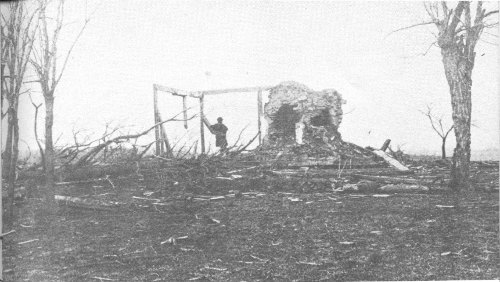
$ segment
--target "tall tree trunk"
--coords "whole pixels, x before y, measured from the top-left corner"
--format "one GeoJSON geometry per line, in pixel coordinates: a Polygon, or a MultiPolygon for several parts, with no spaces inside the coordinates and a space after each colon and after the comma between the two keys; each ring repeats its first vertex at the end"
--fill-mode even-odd
{"type": "Polygon", "coordinates": [[[54,153],[52,133],[53,125],[53,116],[54,98],[52,95],[44,96],[45,100],[45,108],[46,112],[45,123],[45,162],[46,170],[45,168],[46,182],[46,201],[48,208],[55,208],[55,201],[54,197],[55,193],[54,188],[54,153]]]}
{"type": "Polygon", "coordinates": [[[12,124],[12,111],[10,107],[7,114],[8,116],[8,123],[7,128],[8,128],[5,146],[5,148],[2,154],[2,162],[3,160],[2,169],[2,176],[3,178],[7,178],[9,174],[10,165],[12,156],[13,129],[12,124]]]}
{"type": "Polygon", "coordinates": [[[8,182],[8,206],[7,215],[9,220],[8,221],[9,226],[11,227],[14,220],[14,202],[15,194],[16,172],[16,168],[18,157],[19,152],[18,148],[19,138],[19,128],[18,124],[17,111],[13,111],[12,118],[12,133],[13,137],[12,148],[12,154],[11,158],[10,163],[8,182]]]}
{"type": "Polygon", "coordinates": [[[42,148],[40,140],[38,134],[38,112],[40,105],[36,106],[35,107],[34,126],[34,133],[37,144],[37,145],[39,149],[41,159],[41,163],[44,173],[45,171],[45,157],[43,148],[42,148]]]}
{"type": "Polygon", "coordinates": [[[471,124],[471,90],[472,82],[471,75],[474,63],[474,55],[470,58],[461,56],[456,47],[452,45],[448,48],[441,48],[446,77],[450,88],[452,111],[452,116],[454,124],[454,129],[456,140],[456,148],[454,149],[453,160],[451,170],[451,180],[450,184],[451,188],[458,190],[464,189],[468,190],[471,188],[469,179],[470,173],[470,154],[471,134],[470,130],[471,124]]]}
{"type": "Polygon", "coordinates": [[[441,148],[442,152],[442,158],[443,160],[446,159],[446,137],[443,137],[442,140],[442,144],[441,148]]]}

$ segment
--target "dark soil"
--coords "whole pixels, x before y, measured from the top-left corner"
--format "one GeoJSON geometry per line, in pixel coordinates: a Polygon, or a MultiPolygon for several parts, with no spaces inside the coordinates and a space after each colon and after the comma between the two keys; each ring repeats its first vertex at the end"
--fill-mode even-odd
{"type": "Polygon", "coordinates": [[[151,195],[133,176],[114,180],[115,190],[109,184],[60,187],[57,194],[121,202],[120,206],[102,210],[96,210],[62,206],[52,215],[43,213],[44,202],[35,194],[18,205],[18,217],[14,225],[16,233],[5,238],[4,281],[269,281],[418,280],[499,279],[499,201],[497,192],[479,192],[471,196],[448,194],[392,194],[388,196],[341,194],[318,190],[302,192],[288,188],[289,182],[245,180],[221,181],[217,187],[207,188],[198,194],[217,196],[235,192],[235,196],[219,200],[173,199],[167,197],[176,187],[156,187],[151,195]],[[154,201],[142,198],[161,198],[160,204],[152,205],[154,201]]]}

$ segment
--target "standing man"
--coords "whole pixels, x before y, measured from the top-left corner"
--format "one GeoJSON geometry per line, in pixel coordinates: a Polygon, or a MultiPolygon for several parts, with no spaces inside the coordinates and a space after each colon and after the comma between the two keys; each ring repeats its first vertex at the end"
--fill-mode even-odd
{"type": "Polygon", "coordinates": [[[227,141],[226,137],[226,133],[229,129],[222,123],[223,119],[222,117],[218,117],[217,120],[217,124],[211,126],[212,133],[216,135],[216,147],[220,147],[220,149],[222,152],[226,150],[228,144],[227,141]]]}

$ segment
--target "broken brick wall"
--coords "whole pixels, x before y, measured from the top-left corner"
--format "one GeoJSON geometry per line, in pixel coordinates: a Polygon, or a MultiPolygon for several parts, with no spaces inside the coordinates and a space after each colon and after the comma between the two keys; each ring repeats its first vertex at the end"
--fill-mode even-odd
{"type": "Polygon", "coordinates": [[[275,87],[271,88],[269,94],[269,100],[264,109],[265,117],[268,124],[268,132],[264,142],[275,145],[281,144],[326,143],[332,143],[341,142],[341,134],[337,131],[342,120],[342,106],[345,102],[342,98],[341,94],[332,89],[328,89],[320,91],[315,91],[302,84],[295,82],[283,82],[275,87]]]}

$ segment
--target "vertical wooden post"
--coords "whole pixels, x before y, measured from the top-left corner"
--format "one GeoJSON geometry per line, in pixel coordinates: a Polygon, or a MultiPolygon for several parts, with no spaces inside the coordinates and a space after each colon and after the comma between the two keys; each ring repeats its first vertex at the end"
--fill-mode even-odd
{"type": "MultiPolygon", "coordinates": [[[[158,116],[158,98],[156,85],[153,85],[154,97],[154,124],[157,124],[159,119],[158,116]]],[[[155,155],[159,156],[161,153],[161,149],[159,140],[160,138],[160,130],[159,126],[156,126],[155,129],[155,143],[156,147],[155,155]]]]}
{"type": "MultiPolygon", "coordinates": [[[[0,158],[0,234],[3,234],[3,211],[2,198],[3,200],[2,189],[3,185],[2,184],[2,158],[0,158]]],[[[0,238],[0,281],[3,281],[3,238],[4,237],[0,238]]],[[[0,90],[3,94],[3,82],[4,78],[3,76],[4,68],[4,63],[1,63],[0,78],[0,90]]],[[[0,148],[4,147],[3,146],[2,142],[3,138],[0,138],[0,148]]],[[[0,122],[0,132],[3,132],[2,126],[2,122],[0,122]]],[[[2,107],[3,105],[3,98],[2,100],[2,107]]]]}
{"type": "Polygon", "coordinates": [[[204,128],[204,124],[203,120],[204,114],[204,94],[202,91],[201,96],[199,99],[200,104],[200,130],[201,148],[201,154],[205,154],[205,145],[204,128]]]}
{"type": "Polygon", "coordinates": [[[182,96],[183,104],[183,110],[184,126],[186,130],[188,128],[187,119],[187,108],[186,101],[187,97],[186,96],[182,96]]]}
{"type": "MultiPolygon", "coordinates": [[[[163,141],[162,143],[161,141],[161,151],[162,153],[166,151],[168,156],[172,156],[172,151],[166,132],[166,130],[163,123],[162,125],[161,123],[160,128],[161,137],[163,141]],[[164,149],[165,147],[165,151],[164,149]]],[[[159,111],[157,117],[158,115],[159,122],[163,121],[160,113],[159,111]]]]}
{"type": "MultiPolygon", "coordinates": [[[[159,140],[160,146],[160,154],[163,155],[165,151],[164,138],[163,139],[164,134],[163,129],[160,125],[159,127],[159,131],[160,131],[159,137],[160,135],[160,142],[159,140]]],[[[161,120],[161,118],[159,118],[158,121],[159,123],[161,120]]]]}
{"type": "Polygon", "coordinates": [[[259,145],[263,144],[262,143],[261,123],[262,109],[262,89],[259,89],[258,91],[257,98],[258,116],[258,127],[259,141],[259,145]]]}

